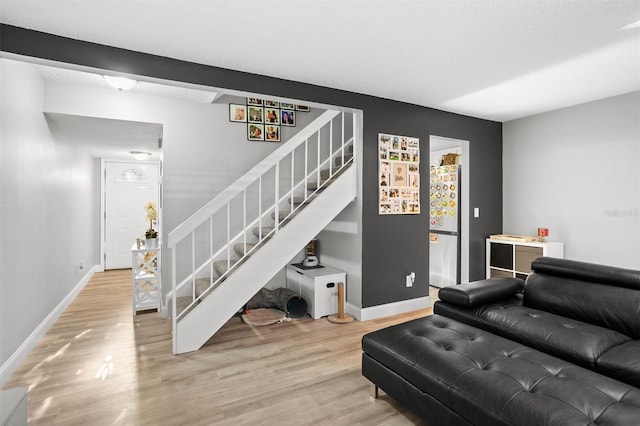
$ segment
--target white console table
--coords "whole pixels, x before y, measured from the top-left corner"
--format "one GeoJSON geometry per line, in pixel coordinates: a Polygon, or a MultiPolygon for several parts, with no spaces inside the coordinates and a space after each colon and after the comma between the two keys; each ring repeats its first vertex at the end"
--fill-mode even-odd
{"type": "Polygon", "coordinates": [[[346,285],[346,272],[335,269],[324,265],[322,268],[304,269],[295,265],[287,265],[286,270],[286,276],[287,288],[299,293],[305,299],[308,304],[308,312],[312,318],[317,319],[323,316],[334,314],[338,312],[337,293],[338,295],[338,283],[341,282],[346,285]]]}
{"type": "Polygon", "coordinates": [[[131,249],[132,253],[132,280],[133,302],[133,313],[135,316],[138,311],[154,309],[160,311],[161,291],[161,251],[160,247],[152,248],[146,248],[143,243],[139,249],[135,242],[131,249]]]}

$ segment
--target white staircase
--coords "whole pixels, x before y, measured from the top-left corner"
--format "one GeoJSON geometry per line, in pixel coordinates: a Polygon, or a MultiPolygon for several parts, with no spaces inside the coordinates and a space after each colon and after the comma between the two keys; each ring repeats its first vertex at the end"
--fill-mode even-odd
{"type": "Polygon", "coordinates": [[[354,147],[356,126],[354,114],[328,110],[248,172],[169,234],[168,245],[171,252],[172,289],[169,297],[173,328],[173,353],[178,354],[197,350],[211,338],[226,322],[312,239],[328,225],[356,196],[356,173],[354,147]]]}

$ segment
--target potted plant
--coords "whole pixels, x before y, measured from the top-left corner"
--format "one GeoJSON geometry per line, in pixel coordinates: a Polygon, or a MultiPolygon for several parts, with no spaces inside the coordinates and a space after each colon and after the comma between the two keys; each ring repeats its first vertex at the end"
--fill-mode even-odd
{"type": "Polygon", "coordinates": [[[156,248],[157,244],[158,232],[153,229],[153,221],[158,219],[158,215],[155,202],[148,202],[144,204],[144,209],[146,213],[145,219],[149,221],[149,229],[146,230],[145,235],[145,247],[150,248],[156,248]]]}

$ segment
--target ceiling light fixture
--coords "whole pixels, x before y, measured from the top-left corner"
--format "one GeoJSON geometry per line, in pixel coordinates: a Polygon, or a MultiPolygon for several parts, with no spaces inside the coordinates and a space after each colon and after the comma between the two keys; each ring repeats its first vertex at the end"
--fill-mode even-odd
{"type": "Polygon", "coordinates": [[[103,75],[106,82],[112,87],[119,90],[119,91],[128,90],[134,87],[138,82],[135,80],[124,77],[119,77],[103,75]]]}
{"type": "Polygon", "coordinates": [[[142,151],[130,151],[130,153],[133,157],[135,159],[139,161],[143,161],[147,159],[151,156],[151,153],[150,152],[142,151]]]}

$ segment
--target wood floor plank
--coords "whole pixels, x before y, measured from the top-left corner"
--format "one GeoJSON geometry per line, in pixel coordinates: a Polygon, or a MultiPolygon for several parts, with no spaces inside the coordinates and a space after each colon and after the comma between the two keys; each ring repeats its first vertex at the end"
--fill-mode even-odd
{"type": "Polygon", "coordinates": [[[324,319],[314,320],[309,317],[258,328],[244,324],[239,317],[234,317],[199,351],[178,356],[171,354],[171,322],[154,312],[131,315],[131,270],[116,270],[96,274],[38,344],[5,386],[7,388],[25,386],[29,387],[29,425],[257,425],[421,425],[416,417],[383,393],[375,401],[369,396],[368,381],[361,376],[361,337],[370,331],[431,314],[430,309],[364,322],[333,324],[324,319]]]}

